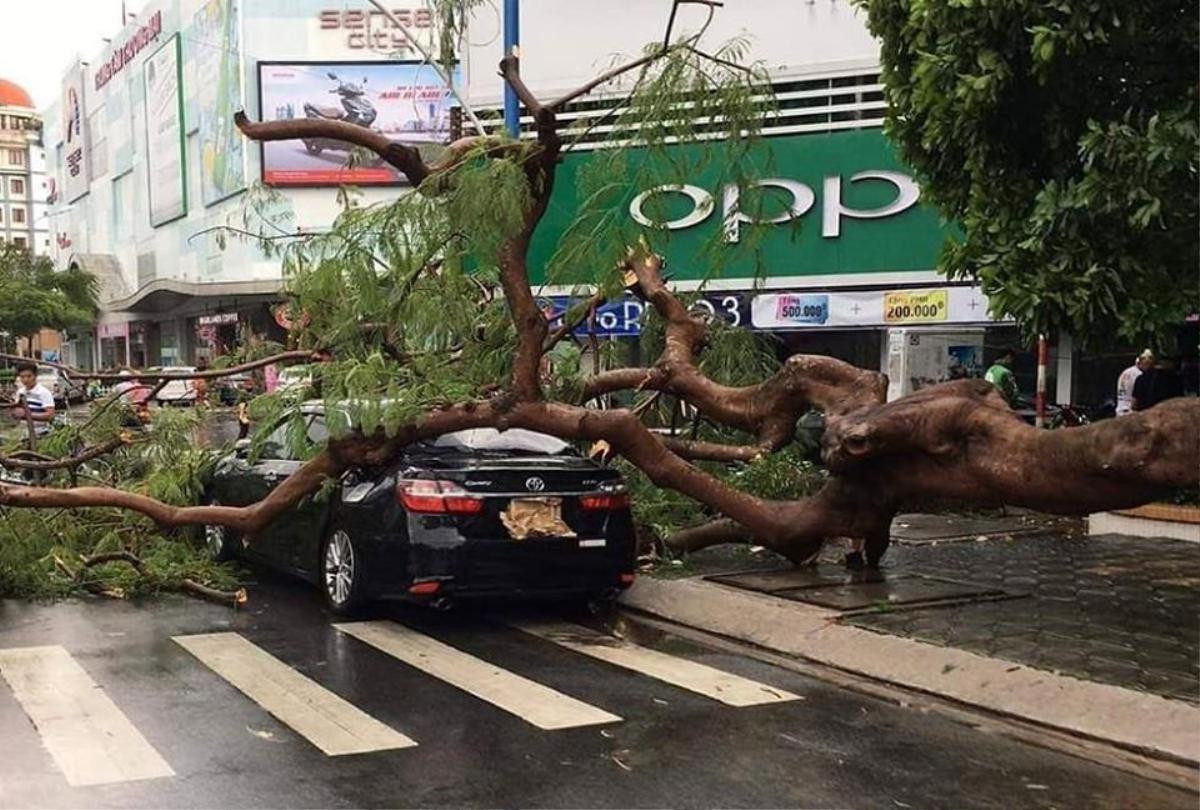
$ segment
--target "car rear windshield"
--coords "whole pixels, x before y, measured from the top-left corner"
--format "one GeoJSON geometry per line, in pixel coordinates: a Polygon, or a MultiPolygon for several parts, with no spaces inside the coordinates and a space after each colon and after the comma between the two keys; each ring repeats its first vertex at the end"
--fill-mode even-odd
{"type": "Polygon", "coordinates": [[[502,431],[492,428],[479,428],[448,433],[422,443],[426,447],[453,449],[457,450],[548,455],[568,454],[573,452],[571,445],[553,436],[517,428],[502,431]]]}

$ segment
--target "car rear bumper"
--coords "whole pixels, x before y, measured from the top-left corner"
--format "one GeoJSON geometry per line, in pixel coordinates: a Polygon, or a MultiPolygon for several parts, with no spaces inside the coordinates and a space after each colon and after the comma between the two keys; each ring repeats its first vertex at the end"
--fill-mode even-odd
{"type": "Polygon", "coordinates": [[[368,591],[372,597],[381,599],[490,598],[498,597],[533,598],[601,595],[615,592],[631,584],[635,561],[634,544],[631,536],[627,539],[604,538],[605,545],[580,547],[578,540],[562,538],[516,541],[507,538],[472,541],[449,547],[423,543],[381,542],[363,550],[369,561],[368,591]]]}

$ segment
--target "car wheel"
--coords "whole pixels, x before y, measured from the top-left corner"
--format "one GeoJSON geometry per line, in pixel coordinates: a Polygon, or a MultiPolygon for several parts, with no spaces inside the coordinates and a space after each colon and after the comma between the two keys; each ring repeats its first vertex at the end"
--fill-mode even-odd
{"type": "Polygon", "coordinates": [[[337,614],[347,616],[354,614],[364,603],[364,578],[363,563],[350,535],[345,529],[335,525],[331,530],[322,547],[320,567],[320,586],[327,605],[337,614]]]}

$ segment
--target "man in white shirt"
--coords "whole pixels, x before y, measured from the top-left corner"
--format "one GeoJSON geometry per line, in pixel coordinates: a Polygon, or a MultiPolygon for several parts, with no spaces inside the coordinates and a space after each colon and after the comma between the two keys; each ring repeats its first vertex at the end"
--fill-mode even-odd
{"type": "Polygon", "coordinates": [[[27,416],[33,423],[35,435],[41,436],[50,431],[55,414],[54,397],[48,389],[37,382],[37,364],[30,362],[17,365],[17,375],[18,383],[15,399],[16,403],[12,409],[12,416],[20,423],[25,423],[27,416]]]}
{"type": "Polygon", "coordinates": [[[1135,383],[1142,373],[1152,367],[1155,361],[1155,356],[1149,349],[1145,349],[1137,357],[1134,364],[1124,370],[1119,376],[1117,384],[1116,409],[1116,416],[1128,415],[1133,412],[1133,391],[1135,383]]]}

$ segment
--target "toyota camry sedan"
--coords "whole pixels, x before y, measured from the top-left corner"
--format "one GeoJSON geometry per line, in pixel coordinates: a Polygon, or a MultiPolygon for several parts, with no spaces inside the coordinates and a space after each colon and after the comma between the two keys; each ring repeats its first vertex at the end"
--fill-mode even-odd
{"type": "MultiPolygon", "coordinates": [[[[446,607],[462,597],[559,597],[585,600],[610,597],[634,581],[635,541],[628,495],[619,474],[577,454],[570,445],[552,436],[519,429],[500,431],[491,428],[460,431],[409,446],[399,458],[384,468],[348,470],[331,494],[310,499],[276,519],[257,539],[246,545],[228,528],[207,526],[204,541],[217,560],[238,557],[304,578],[317,585],[332,610],[345,615],[373,599],[408,599],[446,607]]],[[[269,436],[255,457],[244,447],[220,462],[208,495],[209,502],[241,506],[259,500],[303,463],[295,451],[298,443],[285,421],[269,436]]],[[[328,436],[322,406],[303,406],[307,443],[322,445],[328,436]]]]}

